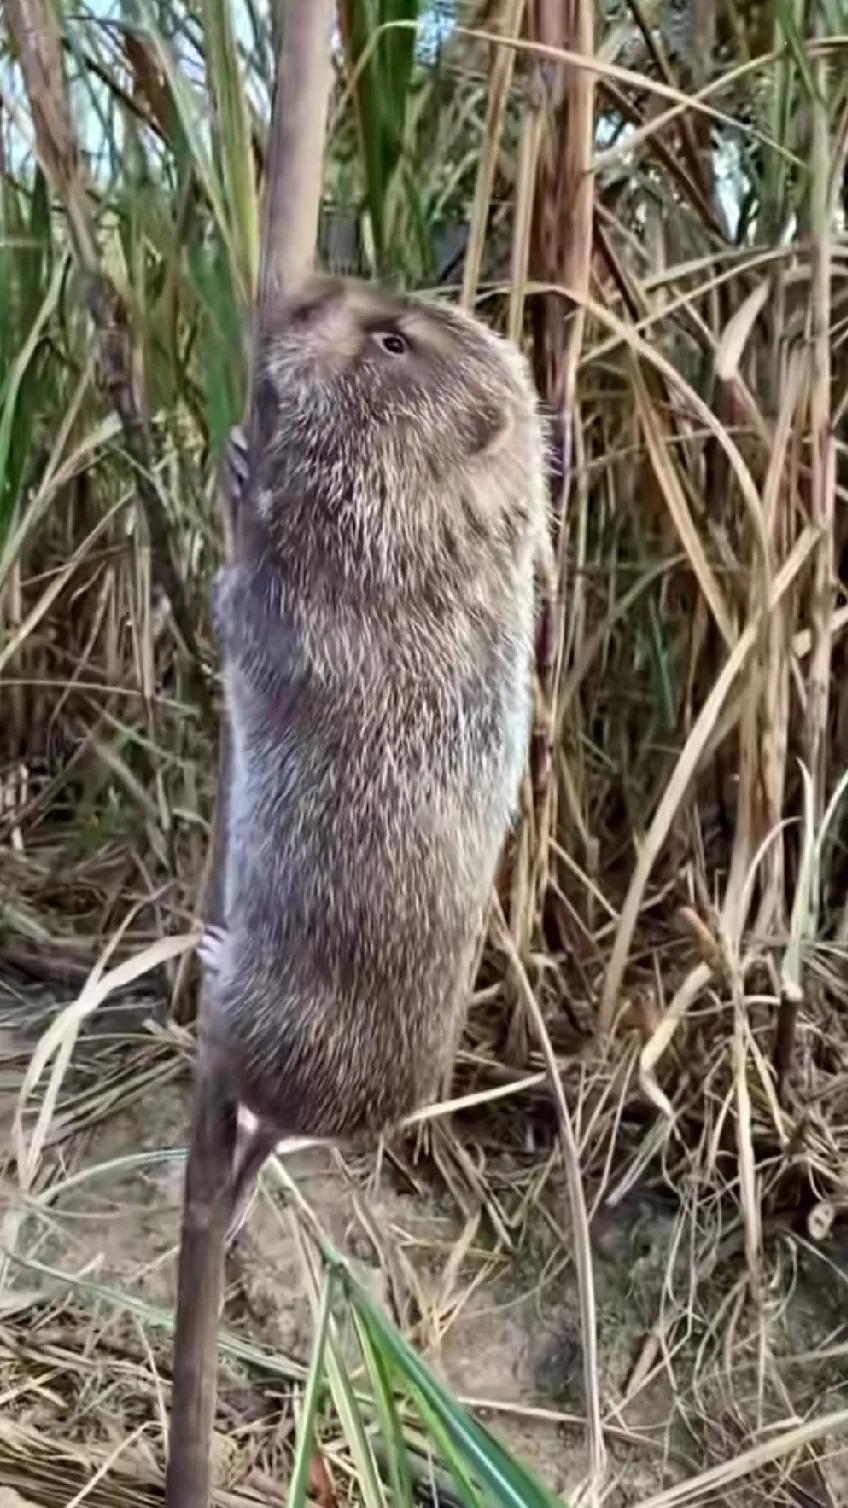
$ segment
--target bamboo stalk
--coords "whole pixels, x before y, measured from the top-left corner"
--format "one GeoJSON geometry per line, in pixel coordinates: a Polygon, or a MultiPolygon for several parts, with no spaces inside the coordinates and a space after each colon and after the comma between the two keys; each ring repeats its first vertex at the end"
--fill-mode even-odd
{"type": "MultiPolygon", "coordinates": [[[[216,1337],[222,1293],[226,1234],[233,1208],[236,1179],[236,1091],[212,1052],[205,1050],[205,1003],[202,999],[191,1143],[186,1168],[174,1353],[174,1386],[166,1501],[169,1508],[206,1508],[209,1496],[209,1463],[216,1396],[216,1337]]],[[[266,175],[258,296],[255,317],[247,420],[248,452],[257,369],[267,328],[282,299],[312,267],[315,255],[323,173],[323,155],[330,82],[330,29],[333,12],[332,0],[312,0],[310,6],[291,0],[287,7],[278,67],[266,175]]],[[[218,799],[213,832],[211,921],[221,920],[229,806],[230,733],[226,715],[220,729],[218,799]]],[[[225,536],[228,560],[233,558],[235,541],[225,507],[225,536]]]]}
{"type": "Polygon", "coordinates": [[[290,287],[311,268],[314,260],[320,210],[325,136],[331,77],[330,41],[334,10],[333,0],[310,0],[309,6],[290,0],[286,8],[283,42],[279,57],[266,175],[259,278],[258,315],[259,331],[290,287]]]}

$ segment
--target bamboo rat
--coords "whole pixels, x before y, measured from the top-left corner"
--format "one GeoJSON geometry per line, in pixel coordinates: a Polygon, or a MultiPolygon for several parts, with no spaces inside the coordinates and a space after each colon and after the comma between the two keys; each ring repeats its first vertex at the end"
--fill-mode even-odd
{"type": "Polygon", "coordinates": [[[375,1138],[431,1098],[455,1051],[475,949],[501,846],[517,808],[532,716],[535,575],[550,551],[543,430],[531,378],[520,352],[467,313],[355,283],[315,277],[281,307],[260,351],[249,442],[231,442],[227,487],[234,550],[214,589],[213,618],[221,654],[231,738],[221,929],[207,930],[200,948],[205,970],[204,1042],[226,1064],[241,1116],[233,1179],[235,1219],[265,1157],[284,1134],[334,1139],[375,1138]]]}

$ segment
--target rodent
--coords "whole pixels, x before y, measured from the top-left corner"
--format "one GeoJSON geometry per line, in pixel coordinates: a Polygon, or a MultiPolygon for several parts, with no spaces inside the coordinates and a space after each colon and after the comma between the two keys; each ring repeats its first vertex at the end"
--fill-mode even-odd
{"type": "Polygon", "coordinates": [[[543,426],[530,374],[519,350],[463,311],[338,279],[315,276],[279,309],[258,355],[249,447],[231,449],[228,488],[233,556],[215,581],[213,617],[222,663],[231,738],[222,925],[204,936],[206,1039],[225,1057],[250,1133],[240,1159],[254,1171],[283,1134],[354,1140],[384,1132],[431,1098],[456,1048],[473,957],[500,851],[518,804],[531,727],[536,580],[550,549],[543,426]]]}

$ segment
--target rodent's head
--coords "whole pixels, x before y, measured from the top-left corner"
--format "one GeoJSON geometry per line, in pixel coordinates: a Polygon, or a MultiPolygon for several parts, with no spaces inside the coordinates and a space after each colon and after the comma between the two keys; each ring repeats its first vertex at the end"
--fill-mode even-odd
{"type": "Polygon", "coordinates": [[[450,464],[491,447],[533,403],[522,360],[518,353],[479,323],[455,309],[418,299],[393,296],[363,283],[317,277],[308,281],[280,310],[267,339],[261,367],[273,413],[268,438],[305,420],[345,425],[345,439],[373,442],[379,437],[418,439],[432,460],[434,443],[442,460],[450,464]]]}
{"type": "Polygon", "coordinates": [[[455,512],[458,493],[491,522],[531,491],[542,472],[541,436],[535,393],[523,358],[515,347],[460,310],[420,299],[392,295],[364,283],[317,277],[306,282],[277,313],[260,354],[255,412],[255,447],[265,458],[264,508],[273,509],[276,492],[309,493],[352,522],[368,523],[368,535],[392,533],[426,532],[435,513],[455,512]]]}

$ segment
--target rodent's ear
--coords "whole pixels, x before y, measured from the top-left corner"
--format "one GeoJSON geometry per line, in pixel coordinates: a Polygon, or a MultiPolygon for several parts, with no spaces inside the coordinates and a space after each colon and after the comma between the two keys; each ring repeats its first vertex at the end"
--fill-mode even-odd
{"type": "Polygon", "coordinates": [[[507,440],[512,428],[512,420],[508,411],[493,401],[484,401],[472,409],[469,409],[466,415],[469,427],[469,442],[471,453],[475,455],[490,454],[499,450],[507,440]]]}

